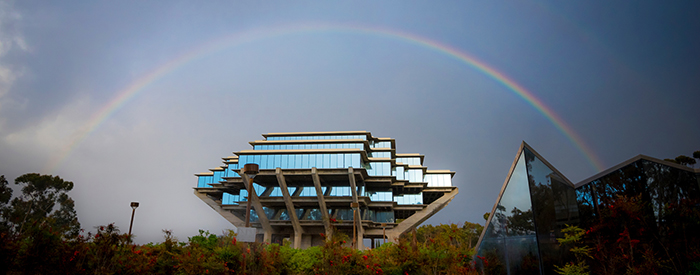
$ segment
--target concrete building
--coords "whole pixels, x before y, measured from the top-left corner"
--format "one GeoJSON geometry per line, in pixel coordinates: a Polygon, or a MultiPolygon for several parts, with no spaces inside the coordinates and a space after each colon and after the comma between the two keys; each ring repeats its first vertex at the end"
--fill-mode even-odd
{"type": "Polygon", "coordinates": [[[305,248],[322,244],[324,233],[327,238],[333,233],[332,226],[351,237],[360,236],[355,244],[358,249],[364,249],[364,239],[375,240],[383,240],[385,231],[388,242],[416,227],[447,205],[458,194],[458,190],[451,182],[455,172],[447,170],[429,170],[423,164],[424,156],[419,154],[401,154],[396,152],[396,144],[394,138],[378,138],[365,131],[331,132],[268,133],[263,135],[264,139],[250,142],[252,149],[235,152],[233,156],[223,158],[223,165],[198,174],[198,183],[193,193],[238,228],[245,225],[246,200],[250,191],[251,203],[251,226],[257,228],[258,239],[267,242],[279,242],[288,237],[295,248],[305,248]],[[249,163],[259,164],[260,173],[254,178],[253,190],[245,190],[249,178],[244,174],[239,174],[240,168],[249,163]]]}

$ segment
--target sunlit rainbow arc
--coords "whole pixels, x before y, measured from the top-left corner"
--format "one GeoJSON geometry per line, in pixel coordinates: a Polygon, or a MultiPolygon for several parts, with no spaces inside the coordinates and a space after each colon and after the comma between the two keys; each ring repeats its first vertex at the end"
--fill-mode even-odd
{"type": "Polygon", "coordinates": [[[73,151],[83,141],[114,113],[150,84],[185,64],[198,58],[217,51],[262,39],[309,32],[346,32],[366,34],[395,39],[432,49],[445,55],[456,59],[481,72],[500,83],[530,104],[550,121],[585,157],[590,164],[598,171],[602,171],[603,166],[590,149],[575,132],[557,115],[530,92],[517,83],[491,67],[466,53],[444,44],[408,33],[383,28],[352,25],[317,25],[306,25],[290,26],[281,28],[263,29],[240,33],[210,41],[170,61],[135,81],[125,89],[119,92],[116,97],[101,108],[64,148],[60,154],[51,160],[45,169],[45,173],[53,173],[73,151]]]}

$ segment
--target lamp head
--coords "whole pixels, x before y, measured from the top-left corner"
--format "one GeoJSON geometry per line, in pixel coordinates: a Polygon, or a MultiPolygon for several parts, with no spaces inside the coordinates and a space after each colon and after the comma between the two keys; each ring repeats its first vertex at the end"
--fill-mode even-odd
{"type": "Polygon", "coordinates": [[[139,202],[131,202],[130,206],[131,206],[132,209],[136,209],[139,205],[139,202]]]}
{"type": "Polygon", "coordinates": [[[245,174],[250,178],[252,179],[253,178],[259,173],[259,168],[258,164],[253,163],[249,163],[244,165],[243,172],[245,174]]]}

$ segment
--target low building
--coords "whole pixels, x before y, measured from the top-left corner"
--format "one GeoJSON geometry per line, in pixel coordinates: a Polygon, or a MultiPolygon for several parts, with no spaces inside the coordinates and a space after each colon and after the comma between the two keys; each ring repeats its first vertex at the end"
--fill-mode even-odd
{"type": "MultiPolygon", "coordinates": [[[[567,225],[576,225],[582,228],[589,228],[603,218],[610,219],[609,210],[619,198],[634,198],[642,208],[638,210],[642,214],[630,220],[643,219],[637,224],[626,224],[625,219],[619,218],[619,230],[640,229],[637,235],[643,241],[659,247],[660,252],[669,258],[678,259],[676,265],[687,265],[685,254],[691,255],[700,251],[697,234],[700,230],[697,213],[687,215],[688,212],[700,211],[700,170],[646,156],[640,155],[575,184],[571,182],[532,148],[523,142],[517,154],[477,245],[477,267],[486,274],[556,274],[554,265],[562,266],[571,259],[568,250],[560,246],[556,239],[564,237],[561,231],[567,225]],[[687,240],[696,240],[689,244],[687,240]]],[[[614,239],[604,240],[613,243],[621,236],[613,234],[614,239]]]]}
{"type": "Polygon", "coordinates": [[[223,158],[223,165],[198,174],[198,185],[193,189],[196,195],[235,226],[241,227],[245,226],[246,206],[249,190],[253,208],[250,212],[252,227],[257,228],[259,241],[278,242],[288,237],[295,248],[304,248],[322,244],[323,236],[330,237],[334,228],[351,236],[359,236],[356,247],[361,250],[365,239],[373,240],[386,238],[390,241],[419,225],[448,204],[458,194],[458,189],[451,184],[455,172],[447,170],[428,170],[423,164],[424,155],[396,153],[395,139],[389,138],[378,138],[365,131],[270,133],[262,135],[264,139],[250,142],[252,149],[235,152],[233,156],[223,158]],[[247,163],[257,163],[261,172],[254,178],[253,189],[246,190],[248,177],[239,171],[247,163]]]}

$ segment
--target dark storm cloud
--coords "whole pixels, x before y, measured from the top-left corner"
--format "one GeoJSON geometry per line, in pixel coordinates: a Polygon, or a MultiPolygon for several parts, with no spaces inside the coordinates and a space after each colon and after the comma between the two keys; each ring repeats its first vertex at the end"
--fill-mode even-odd
{"type": "Polygon", "coordinates": [[[131,200],[142,202],[136,213],[134,231],[139,243],[161,241],[161,229],[173,229],[181,241],[201,228],[216,233],[231,226],[191,193],[196,181],[194,174],[221,165],[221,158],[251,147],[246,143],[266,132],[368,130],[376,136],[396,138],[399,153],[422,153],[429,168],[456,170],[454,181],[461,194],[427,223],[480,222],[493,205],[521,141],[525,141],[574,182],[596,173],[583,153],[543,115],[509,89],[468,65],[430,48],[377,35],[335,32],[287,33],[206,52],[152,80],[107,116],[83,139],[79,139],[90,119],[132,84],[171,61],[211,41],[245,31],[303,23],[350,24],[394,29],[431,39],[473,55],[522,85],[564,120],[608,167],[641,153],[663,159],[700,149],[700,116],[697,111],[699,79],[698,19],[689,12],[698,7],[670,7],[664,4],[635,7],[614,3],[601,6],[590,3],[447,3],[424,5],[417,3],[206,3],[174,2],[167,6],[136,1],[117,3],[71,3],[1,2],[0,29],[1,50],[0,66],[15,76],[4,95],[0,92],[0,173],[11,179],[27,172],[37,172],[56,156],[63,160],[54,173],[77,184],[72,193],[83,228],[114,222],[124,230],[128,227],[131,200]]]}

